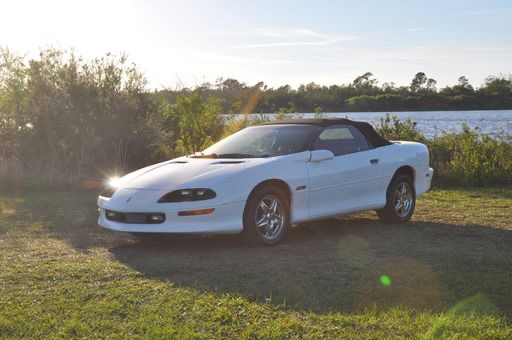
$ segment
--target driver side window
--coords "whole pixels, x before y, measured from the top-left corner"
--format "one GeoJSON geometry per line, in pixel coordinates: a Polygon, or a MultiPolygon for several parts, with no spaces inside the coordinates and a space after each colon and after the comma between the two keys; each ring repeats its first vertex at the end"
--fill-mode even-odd
{"type": "Polygon", "coordinates": [[[364,135],[356,128],[350,125],[339,125],[337,126],[327,127],[319,135],[313,145],[313,150],[329,150],[336,156],[348,154],[367,150],[371,148],[371,146],[364,135]]]}

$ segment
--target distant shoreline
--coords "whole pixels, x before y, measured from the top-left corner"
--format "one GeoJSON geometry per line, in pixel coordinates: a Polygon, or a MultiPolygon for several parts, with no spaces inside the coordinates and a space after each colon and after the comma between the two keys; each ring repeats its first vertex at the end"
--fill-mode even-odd
{"type": "MultiPolygon", "coordinates": [[[[348,113],[352,114],[363,113],[363,114],[368,113],[384,113],[382,114],[391,113],[405,113],[428,112],[479,112],[486,111],[490,112],[503,111],[508,112],[509,110],[512,116],[512,107],[508,109],[472,109],[450,110],[398,110],[376,111],[326,111],[321,114],[331,114],[348,113]]],[[[272,115],[277,114],[272,112],[262,113],[257,113],[253,112],[247,114],[252,115],[272,115]]],[[[289,114],[311,114],[315,115],[315,112],[292,112],[289,114]]],[[[231,113],[222,113],[225,115],[229,115],[231,113]]],[[[239,113],[236,115],[243,115],[243,113],[239,113]]]]}

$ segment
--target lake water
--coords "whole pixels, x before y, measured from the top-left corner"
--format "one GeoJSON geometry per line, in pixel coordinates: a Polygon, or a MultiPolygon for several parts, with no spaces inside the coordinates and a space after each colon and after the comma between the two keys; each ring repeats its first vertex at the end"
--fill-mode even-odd
{"type": "MultiPolygon", "coordinates": [[[[396,116],[401,120],[410,119],[417,122],[417,128],[428,138],[432,137],[443,131],[460,131],[464,122],[472,129],[478,127],[483,132],[492,135],[499,133],[503,133],[512,134],[512,110],[483,110],[481,111],[445,111],[401,112],[389,112],[392,115],[396,116]]],[[[385,117],[388,112],[335,112],[333,113],[324,113],[324,117],[329,118],[348,118],[354,120],[365,121],[374,124],[380,121],[380,117],[385,117]]],[[[314,113],[305,113],[301,115],[304,118],[314,118],[314,113]]],[[[269,114],[268,117],[274,118],[274,114],[269,114]]]]}

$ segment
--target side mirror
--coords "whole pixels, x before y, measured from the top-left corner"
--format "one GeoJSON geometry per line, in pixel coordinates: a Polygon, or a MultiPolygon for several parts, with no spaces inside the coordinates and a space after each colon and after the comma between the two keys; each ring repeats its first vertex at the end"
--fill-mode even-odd
{"type": "Polygon", "coordinates": [[[334,153],[328,150],[313,150],[315,151],[311,151],[310,162],[318,162],[328,160],[330,160],[334,158],[334,153]]]}

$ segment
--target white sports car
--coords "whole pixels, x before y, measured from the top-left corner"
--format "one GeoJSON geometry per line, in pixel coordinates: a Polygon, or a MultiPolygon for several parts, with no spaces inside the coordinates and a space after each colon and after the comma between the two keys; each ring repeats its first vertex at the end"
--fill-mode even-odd
{"type": "Polygon", "coordinates": [[[271,246],[281,240],[291,224],[326,218],[367,210],[376,210],[381,221],[388,223],[400,223],[408,221],[413,214],[416,196],[429,190],[434,170],[429,167],[429,152],[425,145],[413,142],[390,142],[378,135],[370,124],[346,119],[304,119],[272,122],[246,128],[220,141],[202,152],[153,165],[126,175],[100,194],[98,201],[100,226],[118,231],[136,233],[242,233],[253,242],[271,246]]]}

